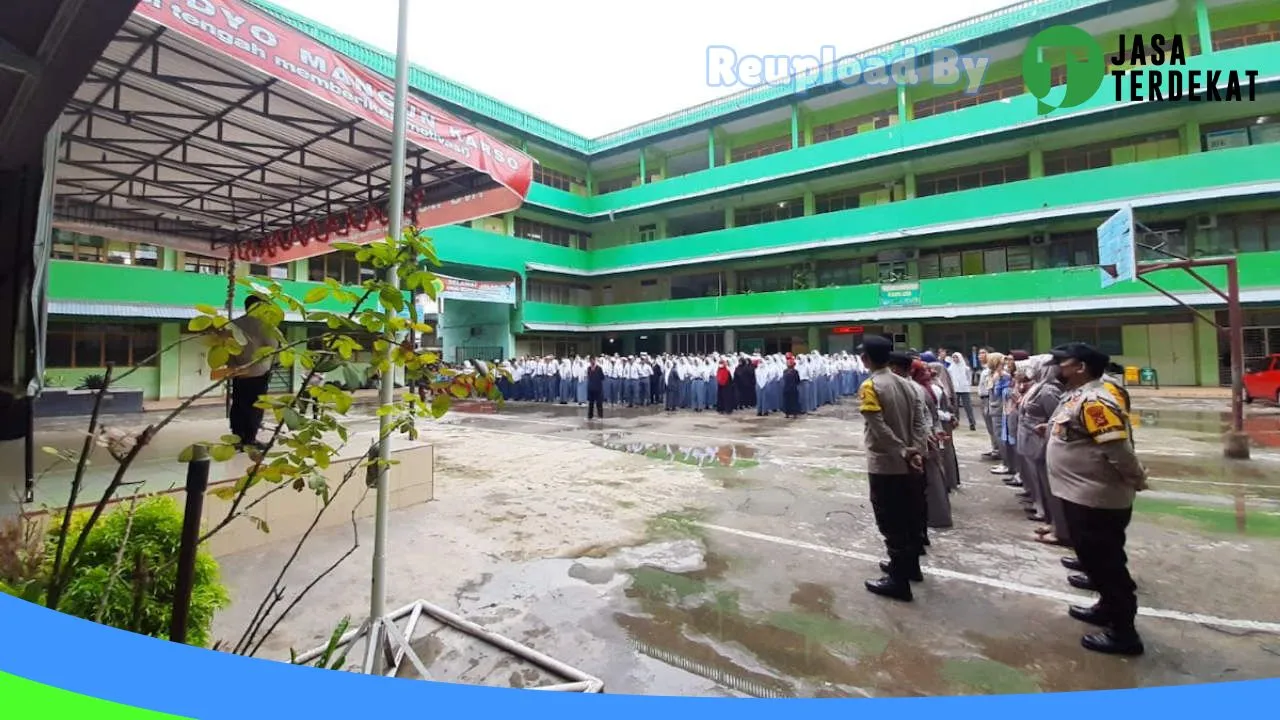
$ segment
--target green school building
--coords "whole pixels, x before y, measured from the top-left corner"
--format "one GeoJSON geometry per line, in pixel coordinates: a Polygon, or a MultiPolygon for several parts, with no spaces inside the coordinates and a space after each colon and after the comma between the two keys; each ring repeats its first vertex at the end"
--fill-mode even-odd
{"type": "MultiPolygon", "coordinates": [[[[1247,358],[1280,351],[1280,4],[1264,0],[1045,0],[1023,3],[884,47],[876,53],[915,48],[921,79],[917,84],[820,82],[799,92],[790,84],[765,85],[596,138],[583,137],[425,70],[412,71],[413,91],[536,158],[535,184],[518,212],[431,231],[446,276],[516,285],[515,303],[448,297],[437,316],[437,339],[448,360],[546,354],[849,350],[867,333],[886,333],[903,346],[1042,350],[1070,339],[1092,342],[1126,365],[1156,368],[1163,385],[1216,386],[1230,378],[1218,331],[1138,281],[1101,289],[1095,228],[1125,204],[1150,232],[1142,241],[1190,257],[1238,255],[1247,358]],[[1211,102],[1119,100],[1111,77],[1083,104],[1042,115],[1022,76],[1022,54],[1033,36],[1053,24],[1083,27],[1111,54],[1120,35],[1181,37],[1187,65],[1163,70],[1257,71],[1253,100],[1211,102]],[[990,59],[977,92],[930,78],[930,49],[990,59]]],[[[131,365],[178,341],[197,303],[221,306],[227,301],[227,260],[162,247],[56,231],[49,281],[48,373],[57,385],[73,385],[108,364],[131,365]]],[[[127,379],[153,399],[189,395],[209,382],[199,343],[182,343],[127,379]]],[[[300,295],[326,277],[357,284],[367,270],[341,252],[270,267],[240,264],[238,272],[278,278],[300,295]]],[[[265,11],[371,68],[391,76],[394,57],[264,2],[265,11]]],[[[1186,274],[1165,270],[1149,279],[1205,312],[1226,314],[1219,299],[1186,274]]],[[[310,330],[297,323],[287,330],[300,340],[310,330]]],[[[1055,84],[1066,82],[1066,66],[1054,70],[1055,84]]],[[[1140,261],[1162,257],[1143,249],[1140,261]]]]}

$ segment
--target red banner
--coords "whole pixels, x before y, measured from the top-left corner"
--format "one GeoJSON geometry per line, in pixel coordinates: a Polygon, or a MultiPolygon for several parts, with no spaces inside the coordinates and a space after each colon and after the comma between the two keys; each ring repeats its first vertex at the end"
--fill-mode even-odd
{"type": "MultiPolygon", "coordinates": [[[[141,0],[134,12],[334,106],[391,132],[393,125],[394,87],[390,81],[240,0],[141,0]]],[[[405,207],[416,214],[415,224],[421,227],[438,227],[514,210],[521,205],[532,181],[533,162],[528,156],[493,138],[431,104],[411,95],[407,101],[407,142],[490,175],[501,187],[457,202],[415,208],[407,201],[405,207]]],[[[328,252],[326,248],[308,247],[309,252],[297,253],[297,248],[275,243],[277,252],[268,258],[266,244],[260,242],[262,259],[271,264],[295,259],[328,252]]],[[[330,233],[324,227],[315,232],[295,231],[284,233],[291,238],[321,239],[330,233]]],[[[386,228],[385,215],[377,222],[364,224],[386,228]]],[[[353,237],[343,237],[342,242],[361,242],[353,237]]],[[[361,236],[369,234],[355,222],[361,236]]],[[[384,236],[382,232],[364,242],[384,236]]],[[[356,235],[348,225],[348,235],[356,235]]]]}

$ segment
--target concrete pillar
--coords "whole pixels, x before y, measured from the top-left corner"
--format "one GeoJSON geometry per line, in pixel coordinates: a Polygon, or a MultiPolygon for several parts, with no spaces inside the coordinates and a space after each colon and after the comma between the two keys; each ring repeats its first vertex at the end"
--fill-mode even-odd
{"type": "Polygon", "coordinates": [[[737,270],[732,269],[727,269],[723,271],[723,282],[722,295],[732,295],[737,294],[738,280],[737,270]]]}
{"type": "Polygon", "coordinates": [[[718,164],[716,158],[716,140],[714,128],[708,130],[708,158],[709,168],[715,168],[718,164]]]}
{"type": "Polygon", "coordinates": [[[734,227],[734,207],[726,206],[724,210],[724,224],[726,230],[734,227]]]}
{"type": "Polygon", "coordinates": [[[816,214],[816,196],[814,192],[809,190],[806,190],[803,195],[804,212],[803,210],[804,216],[811,216],[816,214]]]}
{"type": "Polygon", "coordinates": [[[733,329],[726,329],[724,332],[724,346],[725,352],[736,352],[737,344],[736,331],[733,329]]]}
{"type": "Polygon", "coordinates": [[[907,91],[907,87],[904,83],[897,86],[897,100],[898,122],[905,123],[910,120],[911,110],[907,91]]]}
{"type": "Polygon", "coordinates": [[[1213,54],[1212,28],[1211,24],[1206,0],[1196,0],[1195,6],[1195,10],[1197,25],[1197,34],[1200,39],[1202,54],[1207,55],[1213,54]]]}
{"type": "Polygon", "coordinates": [[[1043,151],[1038,148],[1033,148],[1029,153],[1028,159],[1029,163],[1029,178],[1033,179],[1044,177],[1044,168],[1043,151]]]}
{"type": "Polygon", "coordinates": [[[645,148],[641,147],[639,155],[639,164],[640,184],[643,185],[648,183],[646,153],[645,148]]]}
{"type": "Polygon", "coordinates": [[[1196,365],[1197,384],[1206,387],[1216,387],[1220,385],[1218,366],[1220,350],[1220,335],[1216,327],[1197,319],[1193,327],[1196,365]]]}
{"type": "Polygon", "coordinates": [[[594,195],[594,178],[592,169],[589,165],[586,169],[585,181],[587,190],[588,196],[594,195]]]}
{"type": "Polygon", "coordinates": [[[178,251],[170,248],[163,248],[161,269],[168,271],[175,271],[180,269],[179,264],[178,251]]]}
{"type": "Polygon", "coordinates": [[[924,339],[923,332],[923,326],[920,322],[906,323],[907,335],[907,342],[908,348],[914,348],[918,350],[923,350],[924,339]]]}
{"type": "Polygon", "coordinates": [[[505,227],[505,234],[508,236],[514,236],[514,229],[515,213],[508,213],[503,216],[505,227]]]}
{"type": "Polygon", "coordinates": [[[1198,121],[1194,120],[1190,120],[1182,127],[1182,141],[1184,153],[1190,154],[1202,152],[1202,143],[1200,125],[1198,121]]]}
{"type": "Polygon", "coordinates": [[[821,350],[821,334],[819,326],[809,326],[807,329],[807,342],[810,351],[817,350],[821,350]]]}
{"type": "Polygon", "coordinates": [[[1033,319],[1033,347],[1027,350],[1033,354],[1044,353],[1051,349],[1052,345],[1052,335],[1051,318],[1048,316],[1038,316],[1033,319]]]}
{"type": "Polygon", "coordinates": [[[791,148],[796,150],[800,145],[800,107],[796,104],[791,104],[791,148]]]}
{"type": "Polygon", "coordinates": [[[664,332],[664,352],[671,355],[674,351],[674,335],[671,331],[664,332]]]}
{"type": "Polygon", "coordinates": [[[307,281],[309,278],[309,259],[300,259],[290,263],[288,278],[295,281],[307,281]]]}
{"type": "Polygon", "coordinates": [[[917,182],[914,172],[907,172],[904,177],[905,193],[906,199],[915,199],[917,196],[917,182]]]}
{"type": "Polygon", "coordinates": [[[175,322],[161,323],[159,330],[159,344],[161,348],[166,348],[157,360],[159,378],[157,399],[173,399],[179,397],[180,377],[180,361],[181,345],[175,345],[181,338],[182,323],[175,322]]]}

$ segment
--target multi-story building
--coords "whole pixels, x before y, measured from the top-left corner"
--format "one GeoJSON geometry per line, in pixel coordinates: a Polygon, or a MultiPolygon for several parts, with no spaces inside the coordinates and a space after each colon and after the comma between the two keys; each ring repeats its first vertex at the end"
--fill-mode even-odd
{"type": "MultiPolygon", "coordinates": [[[[475,280],[515,280],[518,291],[515,305],[446,299],[437,332],[448,358],[599,352],[852,349],[864,333],[886,333],[903,345],[1043,349],[1071,338],[1092,342],[1125,364],[1156,368],[1164,385],[1217,385],[1226,378],[1225,345],[1214,328],[1139,282],[1100,288],[1095,227],[1126,203],[1149,232],[1143,242],[1193,257],[1238,255],[1249,357],[1280,351],[1280,7],[1266,0],[1049,0],[1027,2],[885,47],[948,48],[991,61],[977,93],[923,79],[919,84],[827,84],[796,93],[789,85],[764,86],[593,139],[577,135],[423,70],[413,72],[413,89],[536,157],[535,186],[519,212],[432,231],[445,274],[475,280]],[[1041,116],[1021,74],[1023,49],[1039,29],[1060,23],[1085,28],[1111,53],[1119,34],[1182,36],[1189,68],[1257,70],[1254,99],[1239,102],[1118,102],[1110,79],[1084,104],[1041,116]]],[[[177,339],[194,303],[218,304],[227,294],[224,261],[104,239],[60,235],[51,272],[48,365],[68,381],[111,362],[132,363],[177,339]]],[[[198,346],[184,344],[132,379],[154,397],[182,394],[203,382],[198,346]]],[[[330,277],[353,284],[366,272],[350,257],[334,253],[277,267],[253,266],[249,271],[304,284],[330,277]]],[[[269,5],[280,18],[371,67],[391,74],[391,56],[269,5]]],[[[1191,277],[1165,271],[1154,282],[1211,313],[1222,304],[1191,277]]]]}

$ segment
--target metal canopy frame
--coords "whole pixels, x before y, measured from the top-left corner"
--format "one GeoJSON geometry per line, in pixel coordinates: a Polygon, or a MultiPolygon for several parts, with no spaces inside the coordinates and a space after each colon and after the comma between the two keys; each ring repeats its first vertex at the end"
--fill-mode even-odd
{"type": "MultiPolygon", "coordinates": [[[[310,220],[323,227],[329,218],[345,215],[353,207],[377,206],[389,197],[391,132],[309,97],[304,92],[170,30],[134,15],[123,26],[65,108],[54,223],[67,229],[111,228],[130,238],[196,252],[224,255],[228,246],[291,230],[310,220]]],[[[411,146],[406,156],[407,188],[421,204],[444,202],[498,186],[489,175],[425,149],[411,146]]]]}

